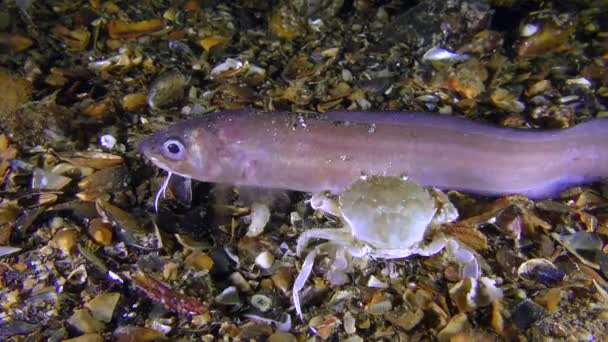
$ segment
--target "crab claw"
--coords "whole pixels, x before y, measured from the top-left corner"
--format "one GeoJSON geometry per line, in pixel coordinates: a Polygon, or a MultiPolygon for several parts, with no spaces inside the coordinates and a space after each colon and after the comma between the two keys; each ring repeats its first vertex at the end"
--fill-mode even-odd
{"type": "Polygon", "coordinates": [[[340,217],[339,203],[335,199],[331,198],[331,194],[327,191],[323,191],[317,193],[312,196],[310,201],[311,207],[315,210],[320,210],[326,213],[328,213],[337,217],[340,217]]]}

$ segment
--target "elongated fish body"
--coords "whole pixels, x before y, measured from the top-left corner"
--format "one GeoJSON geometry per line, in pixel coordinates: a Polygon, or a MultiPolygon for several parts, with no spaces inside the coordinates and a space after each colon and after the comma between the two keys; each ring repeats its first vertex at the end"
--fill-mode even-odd
{"type": "Polygon", "coordinates": [[[534,198],[552,197],[569,186],[592,182],[608,175],[608,119],[596,119],[569,129],[557,130],[533,130],[502,128],[444,115],[402,112],[377,113],[367,112],[329,112],[324,114],[308,115],[280,112],[262,112],[239,110],[209,114],[173,125],[146,138],[140,145],[140,151],[155,164],[169,172],[201,181],[314,192],[326,190],[338,193],[363,174],[395,176],[405,175],[422,184],[441,188],[491,196],[518,193],[534,198]]]}

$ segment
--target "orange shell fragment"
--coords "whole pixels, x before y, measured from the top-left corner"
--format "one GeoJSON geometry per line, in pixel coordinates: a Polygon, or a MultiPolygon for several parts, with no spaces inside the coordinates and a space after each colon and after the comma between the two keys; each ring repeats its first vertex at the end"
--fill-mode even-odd
{"type": "Polygon", "coordinates": [[[108,33],[112,39],[132,39],[154,32],[161,30],[164,26],[162,21],[159,19],[151,19],[135,22],[128,22],[121,20],[113,20],[108,23],[108,33]]]}

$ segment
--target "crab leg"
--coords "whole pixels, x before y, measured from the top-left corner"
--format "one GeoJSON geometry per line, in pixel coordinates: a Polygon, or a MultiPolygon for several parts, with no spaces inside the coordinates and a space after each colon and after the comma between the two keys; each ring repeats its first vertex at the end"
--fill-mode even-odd
{"type": "Polygon", "coordinates": [[[352,243],[353,239],[352,234],[350,228],[328,228],[326,229],[313,229],[307,230],[300,235],[297,242],[296,251],[297,255],[301,255],[302,252],[306,247],[310,239],[324,239],[336,244],[343,245],[347,245],[352,243]]]}
{"type": "Polygon", "coordinates": [[[301,308],[299,293],[303,288],[311,273],[313,268],[315,259],[318,253],[319,247],[318,245],[317,247],[308,253],[302,264],[300,271],[297,276],[294,282],[292,293],[293,303],[297,314],[300,319],[303,320],[303,316],[301,308]]]}

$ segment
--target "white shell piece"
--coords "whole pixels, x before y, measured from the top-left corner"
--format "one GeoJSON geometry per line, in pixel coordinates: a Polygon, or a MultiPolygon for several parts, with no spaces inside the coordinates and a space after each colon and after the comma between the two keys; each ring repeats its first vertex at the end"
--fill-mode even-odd
{"type": "Polygon", "coordinates": [[[469,56],[465,54],[461,54],[455,53],[446,49],[441,48],[437,47],[433,47],[424,54],[422,58],[423,61],[463,61],[469,59],[469,56]]]}
{"type": "Polygon", "coordinates": [[[101,136],[99,140],[100,145],[108,149],[112,149],[116,144],[117,143],[117,139],[113,136],[109,134],[107,134],[102,136],[101,136]]]}
{"type": "Polygon", "coordinates": [[[529,37],[533,35],[538,32],[540,28],[538,24],[534,24],[530,23],[525,25],[521,28],[520,35],[522,37],[529,37]]]}

